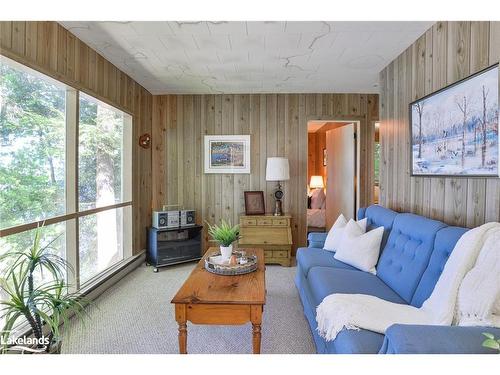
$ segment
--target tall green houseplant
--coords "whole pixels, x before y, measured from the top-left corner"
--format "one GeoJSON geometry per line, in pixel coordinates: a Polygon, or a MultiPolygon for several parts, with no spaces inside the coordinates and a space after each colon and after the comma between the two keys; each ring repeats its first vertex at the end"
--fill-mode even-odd
{"type": "Polygon", "coordinates": [[[32,331],[34,345],[29,345],[28,350],[39,352],[59,353],[61,345],[61,334],[60,327],[61,323],[66,323],[73,313],[83,318],[84,308],[84,300],[80,295],[68,292],[68,285],[66,281],[66,274],[74,271],[66,260],[52,252],[52,246],[57,239],[57,237],[45,245],[41,244],[42,227],[38,227],[35,231],[32,245],[23,251],[11,250],[0,256],[0,264],[6,265],[4,273],[0,279],[0,288],[8,298],[0,302],[0,315],[5,321],[1,336],[2,346],[2,352],[9,352],[20,345],[12,344],[13,340],[11,332],[23,319],[27,321],[32,331]]]}

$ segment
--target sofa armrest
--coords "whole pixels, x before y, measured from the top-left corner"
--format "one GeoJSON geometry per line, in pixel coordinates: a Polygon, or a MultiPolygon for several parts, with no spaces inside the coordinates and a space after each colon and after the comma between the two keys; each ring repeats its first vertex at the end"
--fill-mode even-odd
{"type": "Polygon", "coordinates": [[[482,342],[487,338],[482,333],[490,332],[497,337],[500,336],[500,328],[484,327],[440,326],[423,325],[409,325],[395,324],[388,328],[386,332],[382,347],[378,354],[494,354],[499,352],[482,346],[482,342]]]}
{"type": "Polygon", "coordinates": [[[328,233],[326,232],[312,232],[308,234],[308,247],[311,248],[318,248],[322,249],[324,246],[325,241],[328,233]]]}

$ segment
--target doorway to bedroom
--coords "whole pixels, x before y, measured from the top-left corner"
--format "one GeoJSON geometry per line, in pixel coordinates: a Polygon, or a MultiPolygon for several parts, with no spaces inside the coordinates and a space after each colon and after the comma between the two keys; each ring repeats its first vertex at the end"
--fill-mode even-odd
{"type": "Polygon", "coordinates": [[[341,213],[348,219],[355,218],[359,200],[358,176],[359,172],[359,136],[359,121],[323,121],[310,120],[308,124],[308,171],[307,178],[308,184],[307,233],[328,231],[341,213]]]}

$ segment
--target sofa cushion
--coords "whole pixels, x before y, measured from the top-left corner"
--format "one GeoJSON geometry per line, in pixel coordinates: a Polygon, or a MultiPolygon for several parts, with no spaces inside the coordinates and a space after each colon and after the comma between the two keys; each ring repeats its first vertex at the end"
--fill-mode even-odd
{"type": "Polygon", "coordinates": [[[296,258],[298,267],[303,273],[307,277],[309,272],[312,267],[322,266],[326,267],[341,268],[355,270],[355,268],[338,260],[334,259],[334,253],[326,250],[314,248],[297,248],[296,258]]]}
{"type": "Polygon", "coordinates": [[[402,297],[406,302],[410,303],[431,256],[437,231],[445,227],[444,223],[413,214],[404,213],[397,215],[394,221],[393,226],[386,245],[379,260],[377,268],[377,276],[402,297]]]}
{"type": "Polygon", "coordinates": [[[367,294],[375,296],[391,302],[400,303],[406,303],[403,299],[376,276],[366,272],[338,268],[326,267],[314,267],[309,270],[308,277],[309,285],[314,302],[317,307],[326,296],[335,293],[367,294]]]}
{"type": "Polygon", "coordinates": [[[328,353],[347,354],[375,354],[379,352],[383,344],[384,339],[384,335],[375,332],[362,329],[363,330],[347,330],[345,329],[339,332],[335,340],[326,342],[326,350],[328,353]]]}
{"type": "Polygon", "coordinates": [[[383,227],[379,227],[366,233],[362,233],[357,224],[351,219],[345,229],[342,239],[334,256],[338,260],[353,266],[360,270],[374,274],[376,274],[375,266],[377,263],[379,257],[381,240],[383,235],[384,229],[383,227]]]}
{"type": "Polygon", "coordinates": [[[381,249],[384,249],[389,235],[393,225],[394,220],[398,213],[392,210],[383,207],[378,205],[372,205],[366,208],[360,208],[358,211],[358,221],[364,218],[368,218],[366,231],[368,231],[376,228],[382,226],[384,227],[384,233],[381,244],[381,249]]]}
{"type": "Polygon", "coordinates": [[[412,306],[420,307],[423,303],[431,294],[444,268],[445,264],[454,248],[455,245],[458,240],[468,229],[460,227],[445,227],[437,232],[434,244],[434,249],[430,258],[428,266],[424,272],[411,301],[412,306]]]}

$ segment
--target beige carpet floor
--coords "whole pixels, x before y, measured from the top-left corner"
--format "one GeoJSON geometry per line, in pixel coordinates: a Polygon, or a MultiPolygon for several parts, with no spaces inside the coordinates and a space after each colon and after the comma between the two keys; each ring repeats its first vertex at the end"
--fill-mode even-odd
{"type": "MultiPolygon", "coordinates": [[[[65,329],[62,353],[82,354],[87,353],[142,353],[147,354],[178,353],[177,324],[174,318],[174,310],[170,301],[196,264],[190,263],[161,269],[159,273],[153,273],[151,268],[144,265],[133,271],[98,298],[88,310],[90,318],[83,323],[75,320],[65,329]]],[[[297,268],[266,265],[267,302],[264,311],[261,353],[316,353],[309,327],[303,314],[302,306],[293,279],[297,268]]],[[[251,324],[239,326],[213,326],[195,325],[188,323],[188,353],[252,353],[251,324]]]]}

